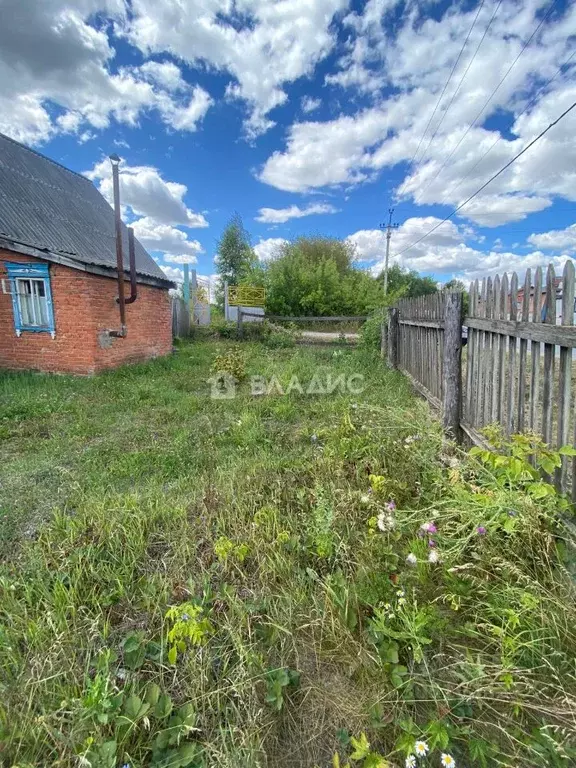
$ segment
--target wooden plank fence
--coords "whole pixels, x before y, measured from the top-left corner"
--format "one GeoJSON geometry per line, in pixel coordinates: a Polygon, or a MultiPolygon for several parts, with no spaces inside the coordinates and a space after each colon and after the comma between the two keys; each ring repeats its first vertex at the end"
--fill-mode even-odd
{"type": "MultiPolygon", "coordinates": [[[[461,294],[445,293],[401,301],[390,311],[388,327],[388,358],[390,366],[399,368],[410,377],[418,391],[443,413],[444,427],[459,438],[461,430],[476,444],[487,445],[480,431],[489,424],[499,423],[506,436],[529,430],[540,435],[551,446],[576,445],[576,422],[573,398],[573,351],[576,346],[575,304],[575,269],[572,261],[566,261],[561,280],[556,278],[554,267],[550,264],[544,277],[541,268],[527,271],[521,288],[516,273],[476,281],[470,286],[467,317],[461,318],[461,294]],[[467,330],[465,354],[461,355],[462,323],[467,330]]],[[[565,457],[554,479],[556,486],[564,492],[571,486],[573,498],[576,502],[576,461],[565,457]]]]}

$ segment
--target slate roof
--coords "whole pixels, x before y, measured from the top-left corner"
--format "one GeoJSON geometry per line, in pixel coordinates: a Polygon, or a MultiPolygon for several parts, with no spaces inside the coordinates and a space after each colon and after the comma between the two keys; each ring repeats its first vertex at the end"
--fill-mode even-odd
{"type": "MultiPolygon", "coordinates": [[[[114,211],[90,180],[0,133],[0,239],[14,242],[10,249],[17,250],[18,244],[43,251],[47,260],[65,258],[67,263],[76,262],[80,264],[116,270],[116,263],[114,211]]],[[[158,279],[168,286],[172,283],[140,243],[135,241],[136,268],[139,276],[158,279]]],[[[123,225],[123,252],[125,269],[129,270],[128,242],[127,227],[123,225]]]]}

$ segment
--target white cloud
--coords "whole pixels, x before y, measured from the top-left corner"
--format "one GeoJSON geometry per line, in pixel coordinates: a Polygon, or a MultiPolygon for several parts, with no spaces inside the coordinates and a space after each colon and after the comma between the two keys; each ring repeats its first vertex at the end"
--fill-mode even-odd
{"type": "MultiPolygon", "coordinates": [[[[428,19],[420,4],[413,4],[395,24],[383,23],[395,0],[369,0],[362,14],[352,13],[344,19],[351,36],[338,73],[328,78],[331,83],[363,91],[372,97],[372,105],[326,122],[297,122],[289,129],[284,150],[273,152],[260,171],[260,180],[285,191],[303,192],[326,187],[347,186],[375,180],[383,169],[408,162],[408,174],[395,192],[420,204],[459,205],[576,99],[573,63],[542,89],[570,55],[570,38],[576,31],[576,5],[551,15],[528,49],[507,72],[540,22],[547,0],[532,0],[524,3],[490,0],[464,13],[457,4],[428,19]],[[511,118],[510,134],[483,127],[486,119],[498,112],[511,118]],[[478,20],[432,121],[432,114],[477,13],[478,20]],[[457,87],[466,71],[461,89],[457,87]],[[477,124],[469,128],[480,113],[477,124]]],[[[557,125],[535,148],[526,153],[459,214],[487,227],[525,218],[532,211],[545,209],[556,194],[576,201],[576,146],[570,119],[557,125]]]]}
{"type": "Polygon", "coordinates": [[[254,220],[265,223],[284,223],[293,218],[300,218],[312,215],[327,214],[333,214],[339,211],[332,205],[325,203],[317,203],[311,204],[304,208],[294,205],[284,209],[260,208],[258,217],[254,220]]]}
{"type": "Polygon", "coordinates": [[[162,120],[177,130],[194,130],[212,102],[178,77],[176,65],[145,62],[142,67],[127,67],[113,71],[116,50],[112,47],[110,33],[128,23],[125,0],[2,0],[2,24],[0,28],[0,130],[20,141],[39,143],[61,132],[86,133],[86,127],[99,130],[108,127],[112,118],[134,127],[143,111],[157,110],[162,120]]]}
{"type": "MultiPolygon", "coordinates": [[[[397,264],[406,269],[413,269],[420,273],[438,275],[443,282],[455,277],[467,282],[489,276],[517,271],[522,277],[527,267],[545,266],[550,262],[560,270],[567,258],[566,254],[551,259],[541,251],[534,251],[526,255],[501,251],[496,243],[491,251],[483,251],[470,245],[468,241],[477,241],[475,233],[470,228],[458,226],[453,222],[445,222],[425,241],[409,248],[415,240],[440,220],[433,217],[411,218],[393,234],[390,255],[390,264],[397,264]]],[[[355,247],[357,261],[374,262],[370,269],[373,274],[379,274],[384,267],[385,259],[386,235],[380,230],[360,230],[346,238],[355,247]]]]}
{"type": "Polygon", "coordinates": [[[163,265],[159,266],[169,279],[177,283],[182,283],[184,279],[184,274],[182,269],[163,265]]]}
{"type": "MultiPolygon", "coordinates": [[[[169,263],[182,264],[197,264],[197,257],[191,254],[182,254],[176,255],[165,253],[164,256],[164,261],[169,263]]],[[[199,246],[197,252],[199,253],[204,252],[200,245],[197,241],[193,241],[199,246]]]]}
{"type": "MultiPolygon", "coordinates": [[[[120,192],[122,204],[130,207],[135,215],[148,217],[161,224],[182,225],[189,227],[207,227],[208,223],[202,214],[196,213],[187,207],[183,199],[188,190],[184,184],[164,180],[157,168],[149,166],[130,166],[123,160],[120,165],[120,192]]],[[[99,190],[110,203],[113,199],[112,174],[110,161],[105,158],[84,175],[91,179],[99,182],[99,190]]]]}
{"type": "MultiPolygon", "coordinates": [[[[160,223],[148,217],[144,217],[131,223],[136,237],[146,249],[170,254],[177,258],[181,258],[184,253],[193,256],[204,251],[197,240],[189,240],[188,235],[180,229],[169,225],[160,223]]],[[[175,263],[182,263],[180,260],[175,263]]],[[[174,261],[174,257],[169,260],[174,261]]]]}
{"type": "Polygon", "coordinates": [[[215,70],[228,73],[234,78],[225,91],[229,98],[242,100],[248,103],[251,113],[245,125],[248,135],[253,138],[275,124],[267,115],[287,99],[283,86],[311,73],[317,63],[325,57],[334,46],[335,38],[330,26],[335,14],[346,7],[348,0],[294,0],[279,2],[267,0],[204,0],[200,3],[183,3],[179,0],[133,0],[131,20],[124,26],[130,41],[146,54],[167,52],[191,65],[206,64],[215,70]]]}
{"type": "Polygon", "coordinates": [[[552,230],[547,232],[531,234],[527,239],[530,244],[540,249],[547,250],[566,250],[572,252],[576,251],[576,224],[573,224],[562,230],[552,230]]]}
{"type": "MultiPolygon", "coordinates": [[[[412,268],[430,270],[432,267],[415,267],[412,262],[425,260],[427,264],[431,261],[427,254],[434,253],[433,260],[438,258],[439,250],[449,249],[451,253],[454,248],[462,247],[466,239],[472,237],[473,233],[466,229],[458,227],[454,222],[448,221],[441,224],[425,241],[410,248],[413,242],[417,240],[442,220],[431,216],[409,218],[393,233],[390,252],[391,260],[396,260],[403,266],[408,266],[412,268]],[[395,256],[400,252],[408,248],[405,255],[395,256]]],[[[361,230],[351,235],[346,239],[355,247],[355,258],[359,261],[371,262],[377,260],[376,268],[377,272],[384,264],[386,245],[386,233],[379,229],[373,230],[361,230]]],[[[439,269],[433,271],[443,271],[439,269]]]]}
{"type": "Polygon", "coordinates": [[[301,101],[301,108],[304,113],[310,113],[318,109],[321,105],[321,101],[319,98],[315,98],[308,96],[304,96],[301,101]]]}
{"type": "Polygon", "coordinates": [[[183,79],[180,68],[171,62],[159,62],[150,60],[141,65],[138,69],[139,73],[146,79],[158,85],[171,92],[185,90],[187,86],[183,79]]]}
{"type": "Polygon", "coordinates": [[[169,125],[176,130],[182,130],[193,132],[197,130],[198,125],[210,107],[215,102],[203,88],[196,86],[193,90],[188,103],[183,105],[179,106],[167,98],[161,111],[163,120],[169,125]]]}
{"type": "Polygon", "coordinates": [[[253,249],[257,256],[260,262],[268,261],[276,256],[283,245],[287,244],[289,241],[282,238],[269,238],[267,239],[262,239],[255,245],[253,249]]]}

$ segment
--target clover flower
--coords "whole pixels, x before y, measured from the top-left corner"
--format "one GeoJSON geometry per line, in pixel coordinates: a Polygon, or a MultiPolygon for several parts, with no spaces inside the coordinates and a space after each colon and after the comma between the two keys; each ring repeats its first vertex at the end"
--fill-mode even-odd
{"type": "Polygon", "coordinates": [[[378,515],[377,520],[377,525],[379,529],[383,532],[387,532],[394,529],[395,525],[395,520],[393,516],[384,512],[383,512],[378,515]]]}
{"type": "Polygon", "coordinates": [[[420,528],[424,533],[433,534],[437,532],[437,528],[434,522],[432,521],[428,521],[430,522],[423,523],[420,528]]]}
{"type": "Polygon", "coordinates": [[[483,526],[481,525],[476,528],[476,531],[479,536],[483,536],[486,535],[487,531],[487,529],[483,526]]]}
{"type": "Polygon", "coordinates": [[[432,564],[436,564],[441,561],[440,560],[440,556],[437,549],[433,549],[429,552],[428,557],[428,562],[432,564]]]}
{"type": "Polygon", "coordinates": [[[411,552],[407,555],[406,560],[407,564],[411,566],[415,566],[417,563],[417,558],[415,554],[411,552]]]}

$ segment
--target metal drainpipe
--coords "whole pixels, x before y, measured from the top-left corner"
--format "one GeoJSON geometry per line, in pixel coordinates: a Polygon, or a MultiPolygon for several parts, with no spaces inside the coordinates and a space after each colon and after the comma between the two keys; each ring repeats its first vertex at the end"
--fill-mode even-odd
{"type": "Polygon", "coordinates": [[[116,245],[117,268],[118,290],[118,300],[121,327],[119,331],[113,330],[108,331],[110,336],[120,338],[124,338],[127,334],[124,289],[124,270],[122,246],[122,229],[120,199],[119,178],[119,167],[120,159],[118,155],[112,154],[110,157],[112,167],[115,221],[116,245]]]}
{"type": "Polygon", "coordinates": [[[133,228],[129,227],[128,230],[129,257],[130,271],[130,276],[131,292],[130,297],[125,300],[125,304],[130,304],[136,301],[138,295],[137,286],[137,279],[135,257],[135,247],[134,232],[133,228]]]}

